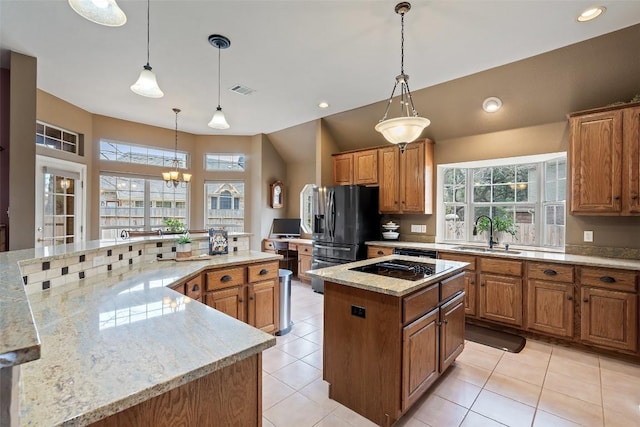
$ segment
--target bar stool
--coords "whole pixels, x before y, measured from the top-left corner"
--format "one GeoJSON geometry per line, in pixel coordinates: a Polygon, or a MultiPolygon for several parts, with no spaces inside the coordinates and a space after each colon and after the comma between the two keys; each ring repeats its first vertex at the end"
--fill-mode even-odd
{"type": "Polygon", "coordinates": [[[272,241],[275,252],[283,256],[283,259],[280,260],[280,268],[292,271],[296,271],[297,269],[297,252],[289,250],[289,243],[286,241],[282,241],[274,240],[272,241]]]}

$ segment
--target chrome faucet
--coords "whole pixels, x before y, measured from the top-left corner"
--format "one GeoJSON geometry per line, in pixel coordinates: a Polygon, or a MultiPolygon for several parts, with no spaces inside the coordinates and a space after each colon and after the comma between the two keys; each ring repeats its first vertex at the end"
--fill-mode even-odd
{"type": "Polygon", "coordinates": [[[493,249],[494,244],[497,244],[497,242],[493,240],[493,223],[492,218],[486,215],[482,215],[478,216],[475,222],[473,230],[473,236],[477,236],[477,225],[479,220],[484,217],[488,219],[490,223],[490,232],[488,244],[490,249],[493,249]]]}

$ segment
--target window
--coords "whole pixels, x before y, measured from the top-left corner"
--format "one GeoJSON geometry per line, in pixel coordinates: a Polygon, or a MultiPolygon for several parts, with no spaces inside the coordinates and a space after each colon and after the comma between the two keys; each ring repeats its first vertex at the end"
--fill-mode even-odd
{"type": "Polygon", "coordinates": [[[36,123],[36,144],[49,148],[75,154],[83,155],[82,150],[80,150],[80,138],[79,134],[38,121],[36,123]]]}
{"type": "Polygon", "coordinates": [[[207,153],[205,156],[205,171],[245,171],[245,154],[235,154],[213,153],[207,153]]]}
{"type": "Polygon", "coordinates": [[[165,167],[169,168],[173,167],[173,159],[176,158],[180,161],[178,167],[185,170],[188,165],[188,154],[184,152],[155,148],[105,140],[100,140],[100,159],[103,160],[124,163],[140,164],[165,167]]]}
{"type": "Polygon", "coordinates": [[[138,231],[164,229],[163,218],[176,218],[187,224],[187,189],[179,187],[167,187],[164,181],[157,179],[101,174],[100,179],[100,233],[101,239],[118,239],[122,230],[134,230],[138,231]]]}
{"type": "Polygon", "coordinates": [[[241,232],[244,231],[244,182],[238,181],[213,181],[205,183],[205,205],[208,209],[205,210],[205,228],[223,228],[229,231],[241,232]]]}
{"type": "Polygon", "coordinates": [[[488,237],[484,233],[476,236],[472,233],[475,221],[481,215],[486,215],[494,219],[501,218],[513,221],[516,227],[515,236],[505,233],[498,235],[500,245],[506,243],[527,246],[542,246],[560,249],[564,249],[566,182],[566,153],[556,153],[552,155],[532,156],[524,158],[496,160],[493,165],[486,162],[471,162],[466,164],[446,165],[439,166],[441,187],[438,194],[439,202],[443,215],[438,218],[438,241],[451,242],[485,242],[488,237]]]}

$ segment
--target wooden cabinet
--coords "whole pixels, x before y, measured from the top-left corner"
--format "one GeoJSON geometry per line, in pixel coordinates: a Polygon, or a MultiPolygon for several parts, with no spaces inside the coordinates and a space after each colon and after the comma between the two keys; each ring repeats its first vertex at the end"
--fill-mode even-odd
{"type": "Polygon", "coordinates": [[[527,310],[526,327],[531,330],[562,337],[573,337],[574,329],[574,299],[575,295],[574,276],[574,266],[557,264],[537,263],[532,262],[527,265],[527,310]]]}
{"type": "Polygon", "coordinates": [[[464,295],[458,294],[459,295],[440,307],[441,331],[440,347],[439,358],[439,372],[444,372],[454,362],[456,357],[461,354],[464,348],[465,322],[465,316],[464,295]]]}
{"type": "Polygon", "coordinates": [[[379,209],[381,213],[412,213],[431,214],[433,205],[432,192],[434,172],[433,149],[433,142],[429,140],[408,144],[404,153],[400,153],[397,146],[384,147],[378,150],[380,195],[379,200],[379,209]]]}
{"type": "Polygon", "coordinates": [[[372,258],[385,256],[394,254],[394,248],[390,247],[376,246],[367,246],[367,258],[372,258]]]}
{"type": "Polygon", "coordinates": [[[475,317],[477,316],[477,287],[476,256],[456,253],[438,252],[438,258],[452,261],[465,262],[470,265],[465,268],[464,279],[464,283],[465,299],[464,303],[466,316],[475,317]]]}
{"type": "Polygon", "coordinates": [[[172,289],[188,297],[192,300],[203,302],[202,295],[203,289],[203,285],[204,277],[200,274],[186,281],[173,286],[172,285],[172,289]]]}
{"type": "Polygon", "coordinates": [[[353,152],[337,154],[333,155],[333,176],[335,185],[374,185],[378,184],[378,149],[370,149],[353,152]]]}
{"type": "Polygon", "coordinates": [[[606,269],[582,267],[580,275],[580,295],[581,299],[580,304],[581,324],[580,339],[586,343],[606,348],[624,350],[634,352],[638,350],[638,335],[637,278],[635,272],[606,269]]]}
{"type": "Polygon", "coordinates": [[[298,279],[308,282],[312,279],[306,275],[306,271],[311,270],[312,260],[312,245],[308,244],[297,244],[298,262],[298,279]]]}
{"type": "Polygon", "coordinates": [[[266,332],[271,333],[277,331],[279,320],[279,288],[278,265],[277,261],[254,264],[244,266],[218,269],[206,272],[206,291],[204,297],[205,304],[239,320],[246,322],[266,332]]]}
{"type": "Polygon", "coordinates": [[[332,156],[333,162],[333,179],[334,185],[348,185],[352,184],[353,180],[353,153],[344,153],[342,154],[337,154],[332,156]]]}
{"type": "Polygon", "coordinates": [[[517,326],[522,326],[522,261],[492,258],[479,258],[480,268],[479,278],[480,282],[479,295],[479,314],[480,318],[517,326]]]}
{"type": "Polygon", "coordinates": [[[571,199],[571,213],[587,215],[631,215],[640,214],[640,142],[640,105],[609,107],[571,114],[570,125],[571,199]]]}

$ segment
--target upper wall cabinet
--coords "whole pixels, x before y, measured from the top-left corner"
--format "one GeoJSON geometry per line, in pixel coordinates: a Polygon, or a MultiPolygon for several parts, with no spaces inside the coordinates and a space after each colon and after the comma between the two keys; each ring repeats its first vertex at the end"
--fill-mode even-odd
{"type": "Polygon", "coordinates": [[[433,140],[424,140],[426,141],[408,144],[404,153],[400,153],[398,146],[390,146],[378,149],[379,171],[379,184],[380,188],[379,201],[379,209],[381,213],[412,213],[431,214],[433,205],[432,190],[434,179],[433,140]]]}
{"type": "Polygon", "coordinates": [[[572,180],[571,203],[571,213],[578,215],[640,215],[640,102],[629,105],[603,108],[569,115],[571,132],[570,147],[571,176],[572,180]]]}
{"type": "Polygon", "coordinates": [[[335,185],[349,185],[353,184],[360,185],[374,185],[378,184],[378,149],[371,149],[360,151],[333,155],[333,172],[335,185]]]}

